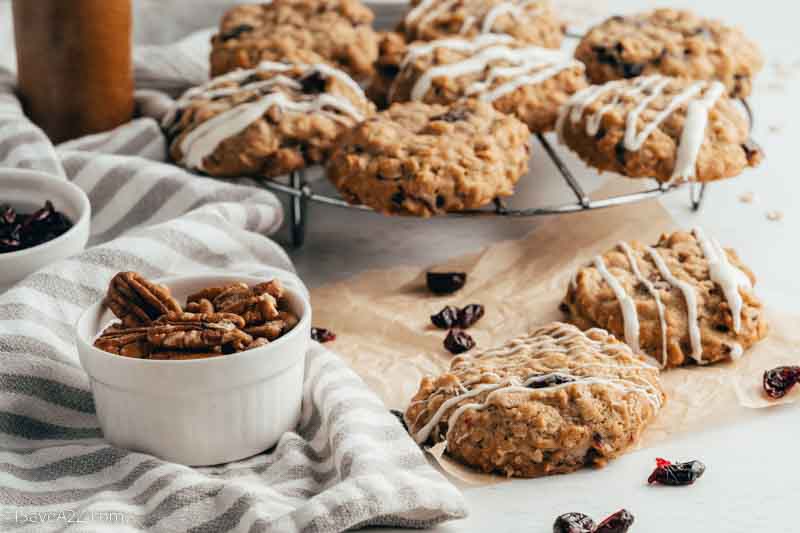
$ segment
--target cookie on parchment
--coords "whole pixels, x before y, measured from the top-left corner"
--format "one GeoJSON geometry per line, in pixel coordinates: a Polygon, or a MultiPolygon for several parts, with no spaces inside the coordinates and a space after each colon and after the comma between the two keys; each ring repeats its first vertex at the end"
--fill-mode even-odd
{"type": "Polygon", "coordinates": [[[582,328],[602,327],[624,340],[636,351],[640,350],[656,359],[662,367],[675,367],[692,363],[705,364],[737,359],[752,345],[766,336],[768,328],[762,303],[753,292],[755,277],[732,250],[722,248],[718,242],[699,229],[688,232],[681,231],[662,236],[655,246],[646,246],[637,242],[621,243],[601,256],[597,256],[574,276],[561,306],[569,321],[582,328]]]}
{"type": "Polygon", "coordinates": [[[700,18],[689,11],[669,9],[659,9],[654,11],[630,16],[615,16],[592,28],[582,39],[575,52],[576,57],[586,64],[588,76],[593,83],[603,83],[611,80],[658,73],[681,78],[722,82],[731,96],[746,97],[751,91],[753,79],[763,65],[763,59],[757,45],[746,37],[741,30],[725,26],[719,21],[700,18]]]}
{"type": "Polygon", "coordinates": [[[212,77],[240,68],[253,68],[263,61],[286,61],[306,63],[317,62],[310,53],[321,57],[328,63],[346,72],[359,81],[367,79],[372,75],[373,63],[377,57],[377,37],[371,26],[375,14],[358,0],[275,0],[270,3],[235,6],[222,17],[218,33],[212,39],[212,48],[210,59],[212,77]]]}
{"type": "Polygon", "coordinates": [[[473,100],[468,100],[448,106],[423,104],[418,102],[396,104],[359,124],[341,137],[327,165],[328,177],[350,203],[367,205],[382,213],[428,216],[479,208],[498,198],[512,194],[515,183],[527,170],[530,148],[528,128],[514,117],[500,113],[489,104],[473,100]]]}
{"type": "Polygon", "coordinates": [[[658,75],[652,75],[591,86],[577,93],[562,107],[556,128],[562,141],[579,155],[586,163],[603,171],[612,171],[633,178],[652,178],[665,183],[677,183],[687,181],[711,181],[735,176],[748,167],[757,165],[761,161],[762,151],[749,138],[749,125],[743,111],[726,95],[724,86],[718,82],[692,81],[658,75]]]}
{"type": "Polygon", "coordinates": [[[323,63],[311,65],[263,62],[257,68],[235,71],[215,78],[204,85],[188,90],[163,119],[162,126],[170,140],[170,156],[180,165],[209,175],[226,177],[247,176],[275,177],[314,164],[324,162],[336,138],[344,131],[373,113],[375,107],[367,99],[359,85],[343,72],[323,63]]]}
{"type": "Polygon", "coordinates": [[[450,37],[470,38],[483,34],[506,34],[523,42],[549,48],[559,48],[564,34],[564,27],[548,0],[412,0],[412,5],[400,25],[400,30],[404,32],[408,42],[420,40],[427,41],[450,37]]]}
{"type": "Polygon", "coordinates": [[[553,323],[476,355],[455,357],[448,372],[436,377],[424,377],[403,418],[411,434],[420,445],[444,442],[450,455],[485,472],[497,472],[508,476],[531,477],[575,471],[585,466],[602,466],[635,445],[643,431],[659,412],[666,399],[659,380],[659,369],[645,362],[626,345],[604,330],[594,329],[584,332],[569,324],[553,323]]]}
{"type": "Polygon", "coordinates": [[[520,43],[507,35],[487,34],[470,39],[452,38],[426,42],[418,42],[409,46],[389,94],[391,101],[418,101],[447,104],[466,97],[492,103],[497,110],[514,115],[527,124],[532,132],[548,131],[554,127],[560,106],[573,94],[586,86],[583,65],[563,52],[520,43]]]}

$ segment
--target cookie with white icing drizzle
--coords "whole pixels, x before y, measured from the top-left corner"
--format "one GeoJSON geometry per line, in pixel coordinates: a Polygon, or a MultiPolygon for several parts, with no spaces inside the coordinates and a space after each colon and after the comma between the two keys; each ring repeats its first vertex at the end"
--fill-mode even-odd
{"type": "Polygon", "coordinates": [[[372,11],[358,0],[272,0],[261,4],[238,5],[228,10],[221,19],[218,33],[213,37],[210,57],[211,75],[215,76],[241,68],[253,68],[263,61],[286,61],[307,63],[317,61],[308,57],[310,53],[345,72],[360,82],[367,79],[373,74],[373,64],[378,54],[377,35],[371,27],[374,17],[372,11]]]}
{"type": "Polygon", "coordinates": [[[664,183],[691,181],[711,181],[736,176],[743,170],[760,162],[762,154],[758,146],[749,139],[749,129],[746,116],[726,94],[724,86],[718,82],[692,81],[658,75],[652,75],[591,86],[576,93],[561,109],[556,127],[561,141],[571,148],[586,162],[602,171],[610,171],[634,178],[652,178],[664,183]]]}
{"type": "Polygon", "coordinates": [[[548,48],[559,48],[564,34],[564,28],[548,0],[413,0],[410,8],[400,25],[400,30],[404,32],[408,41],[428,41],[451,37],[471,38],[482,34],[506,34],[520,41],[548,48]]]}
{"type": "Polygon", "coordinates": [[[762,304],[754,292],[755,277],[732,250],[722,248],[719,243],[699,228],[688,232],[679,231],[662,237],[655,246],[646,246],[638,242],[620,243],[579,270],[570,283],[562,308],[571,322],[582,328],[602,327],[623,339],[634,349],[650,355],[663,367],[675,367],[690,364],[702,365],[737,359],[756,342],[766,336],[768,328],[762,304]]]}
{"type": "Polygon", "coordinates": [[[471,39],[451,38],[413,44],[409,46],[389,95],[392,101],[421,101],[429,103],[450,103],[465,97],[474,98],[491,103],[501,112],[513,114],[528,125],[532,132],[540,132],[552,129],[556,121],[559,107],[573,94],[586,86],[583,65],[563,52],[525,44],[501,34],[484,34],[471,39]]]}
{"type": "Polygon", "coordinates": [[[328,177],[348,201],[355,204],[365,204],[385,214],[428,216],[479,208],[490,203],[496,198],[512,195],[515,183],[527,172],[530,153],[530,135],[526,126],[515,117],[498,112],[490,104],[474,100],[464,100],[448,106],[416,102],[398,103],[357,125],[340,138],[327,166],[328,177]]]}
{"type": "Polygon", "coordinates": [[[626,345],[604,330],[594,329],[584,332],[569,324],[551,323],[489,350],[455,358],[447,372],[437,377],[425,377],[405,413],[405,421],[413,438],[420,444],[446,443],[446,450],[452,456],[485,472],[497,472],[510,476],[531,477],[575,471],[585,466],[602,466],[635,445],[643,431],[659,412],[667,399],[660,385],[658,368],[645,362],[626,345]]]}
{"type": "Polygon", "coordinates": [[[314,164],[324,162],[336,138],[344,131],[374,113],[374,107],[367,99],[359,85],[343,72],[323,63],[312,65],[263,62],[256,68],[236,71],[214,78],[206,84],[188,90],[163,119],[162,125],[170,140],[170,154],[174,160],[186,168],[215,176],[242,176],[251,175],[273,177],[314,164]]]}
{"type": "Polygon", "coordinates": [[[658,9],[649,12],[627,16],[615,16],[590,29],[576,48],[575,56],[587,65],[587,74],[592,82],[599,83],[642,75],[659,74],[689,79],[722,82],[731,96],[744,97],[750,93],[754,78],[763,65],[763,59],[757,45],[736,28],[726,26],[719,21],[702,18],[688,11],[671,9],[658,9]]]}

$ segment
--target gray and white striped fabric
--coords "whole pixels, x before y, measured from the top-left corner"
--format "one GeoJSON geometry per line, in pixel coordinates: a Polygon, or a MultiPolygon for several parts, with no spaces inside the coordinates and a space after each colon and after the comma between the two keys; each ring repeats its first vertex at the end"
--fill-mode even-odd
{"type": "Polygon", "coordinates": [[[137,270],[150,277],[211,270],[257,274],[264,265],[293,268],[284,250],[266,237],[282,223],[281,205],[272,194],[259,189],[197,177],[165,162],[165,142],[155,120],[143,117],[108,134],[92,136],[53,147],[41,131],[24,118],[9,76],[0,77],[0,167],[20,167],[51,173],[54,179],[70,179],[88,193],[94,210],[90,246],[85,252],[36,272],[0,296],[0,531],[191,531],[195,532],[336,531],[370,525],[422,527],[466,515],[462,496],[428,462],[398,422],[362,381],[333,353],[315,343],[308,356],[302,422],[295,432],[285,434],[274,449],[247,460],[213,468],[190,468],[108,445],[102,438],[86,376],[81,369],[74,344],[73,325],[83,309],[101,297],[110,278],[119,270],[137,270]]]}

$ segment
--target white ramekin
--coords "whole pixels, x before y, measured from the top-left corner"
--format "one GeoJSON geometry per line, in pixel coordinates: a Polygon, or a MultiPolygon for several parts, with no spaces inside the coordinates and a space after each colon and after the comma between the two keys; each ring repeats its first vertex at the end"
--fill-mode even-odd
{"type": "Polygon", "coordinates": [[[28,249],[6,253],[0,253],[0,292],[29,274],[55,262],[81,252],[85,247],[89,237],[91,210],[90,203],[85,193],[71,182],[44,173],[21,169],[1,169],[0,174],[0,204],[7,203],[15,207],[23,207],[27,209],[37,209],[43,206],[46,200],[52,201],[56,209],[66,215],[75,224],[67,232],[52,240],[28,249]]]}
{"type": "Polygon", "coordinates": [[[273,446],[282,434],[295,428],[300,418],[306,352],[310,343],[311,309],[306,288],[295,275],[280,269],[265,269],[266,276],[200,274],[156,280],[169,287],[176,299],[183,304],[187,295],[203,288],[238,281],[253,284],[276,277],[283,282],[291,309],[299,316],[299,322],[291,331],[266,346],[239,353],[205,359],[177,361],[136,359],[111,354],[93,347],[93,340],[114,317],[100,301],[86,311],[77,324],[77,342],[81,363],[89,376],[97,413],[105,439],[117,446],[154,455],[166,460],[193,466],[220,464],[252,456],[273,446]]]}

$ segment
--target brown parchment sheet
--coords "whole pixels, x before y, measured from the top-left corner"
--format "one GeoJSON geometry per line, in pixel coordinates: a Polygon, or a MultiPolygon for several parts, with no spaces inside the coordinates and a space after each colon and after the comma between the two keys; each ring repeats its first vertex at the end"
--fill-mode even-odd
{"type": "MultiPolygon", "coordinates": [[[[446,332],[432,327],[429,317],[446,305],[482,304],[486,307],[486,315],[469,330],[479,349],[493,346],[547,322],[562,319],[558,306],[574,270],[621,240],[655,243],[661,233],[678,229],[668,213],[655,199],[637,204],[558,217],[548,217],[523,239],[495,243],[483,250],[429,268],[468,272],[466,287],[450,296],[432,296],[425,287],[425,268],[406,266],[364,273],[346,281],[312,290],[315,325],[334,330],[338,339],[328,346],[341,355],[390,408],[404,409],[423,376],[447,370],[452,357],[441,345],[446,332]]],[[[704,367],[690,367],[662,372],[662,381],[669,397],[666,406],[646,431],[639,446],[648,447],[671,436],[724,423],[734,423],[753,409],[777,404],[761,394],[761,376],[766,368],[800,362],[800,317],[770,312],[770,336],[747,352],[738,362],[704,367]]],[[[493,476],[480,475],[442,456],[442,445],[429,450],[447,472],[464,482],[479,483],[492,482],[493,476]]],[[[616,178],[594,195],[602,198],[641,186],[616,178]]],[[[800,399],[800,391],[793,391],[780,404],[800,399]]],[[[739,253],[747,263],[746,249],[739,253]]]]}

